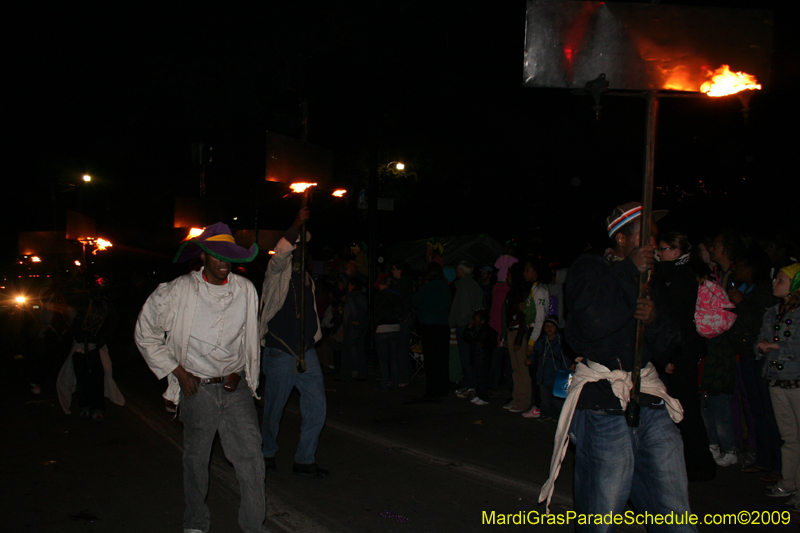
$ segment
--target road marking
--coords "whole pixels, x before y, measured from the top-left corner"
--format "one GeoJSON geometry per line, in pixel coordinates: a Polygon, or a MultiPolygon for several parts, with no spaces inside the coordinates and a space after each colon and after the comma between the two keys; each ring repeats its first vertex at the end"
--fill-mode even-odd
{"type": "MultiPolygon", "coordinates": [[[[346,424],[327,418],[326,426],[348,434],[352,436],[389,449],[403,453],[424,462],[436,464],[443,467],[447,467],[450,471],[464,475],[480,481],[489,484],[511,491],[524,494],[533,494],[536,499],[541,489],[542,485],[531,482],[527,482],[497,473],[484,468],[426,450],[410,446],[406,443],[378,435],[372,432],[362,430],[346,424]]],[[[559,505],[572,510],[573,498],[558,492],[554,492],[551,506],[559,505]]],[[[292,408],[286,408],[290,411],[297,412],[292,408]]]]}

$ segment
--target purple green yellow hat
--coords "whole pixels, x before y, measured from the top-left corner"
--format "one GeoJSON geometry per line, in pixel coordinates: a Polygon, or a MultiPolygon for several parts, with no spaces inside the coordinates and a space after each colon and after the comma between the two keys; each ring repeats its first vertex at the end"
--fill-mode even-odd
{"type": "MultiPolygon", "coordinates": [[[[617,206],[606,219],[606,225],[609,237],[611,237],[624,226],[638,218],[641,217],[643,208],[642,203],[634,201],[617,206]]],[[[652,212],[653,220],[657,221],[664,217],[669,212],[666,210],[658,210],[652,212]]]]}
{"type": "Polygon", "coordinates": [[[243,247],[236,244],[228,225],[218,222],[205,228],[202,234],[195,238],[182,242],[172,262],[183,262],[197,257],[204,252],[219,260],[234,263],[242,263],[251,262],[258,253],[258,245],[254,243],[249,249],[243,247]]]}
{"type": "Polygon", "coordinates": [[[780,271],[785,273],[790,278],[791,282],[789,291],[790,293],[800,289],[800,263],[795,263],[782,268],[781,267],[780,271]]]}

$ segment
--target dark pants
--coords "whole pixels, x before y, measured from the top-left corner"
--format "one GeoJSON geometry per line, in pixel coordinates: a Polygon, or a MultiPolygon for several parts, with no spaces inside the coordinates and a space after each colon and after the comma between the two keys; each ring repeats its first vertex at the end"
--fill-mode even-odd
{"type": "Polygon", "coordinates": [[[684,446],[684,459],[686,468],[690,481],[707,481],[715,478],[717,466],[709,450],[709,441],[702,414],[700,397],[698,389],[698,371],[697,358],[683,352],[673,359],[675,367],[672,374],[668,374],[669,388],[670,395],[681,402],[684,409],[684,417],[678,425],[684,446]]]}
{"type": "Polygon", "coordinates": [[[485,349],[483,348],[476,348],[474,357],[472,361],[472,374],[474,377],[476,385],[476,396],[482,400],[488,401],[489,379],[489,375],[491,370],[492,360],[492,348],[485,349]]]}
{"type": "Polygon", "coordinates": [[[423,350],[426,381],[426,388],[425,397],[443,397],[447,395],[449,384],[449,355],[450,329],[448,325],[436,324],[422,324],[420,328],[423,350]]]}
{"type": "Polygon", "coordinates": [[[366,328],[359,326],[350,326],[345,328],[343,342],[340,378],[346,381],[351,380],[353,371],[355,371],[357,379],[368,379],[368,371],[365,347],[366,337],[366,328]]]}
{"type": "Polygon", "coordinates": [[[741,375],[752,415],[755,422],[754,430],[756,443],[756,465],[766,471],[781,473],[781,448],[782,442],[773,410],[769,390],[769,384],[766,378],[760,377],[766,359],[759,360],[741,358],[740,363],[741,375]]]}
{"type": "Polygon", "coordinates": [[[389,390],[389,383],[391,380],[392,385],[392,389],[396,389],[399,382],[399,370],[398,366],[399,360],[399,345],[400,331],[375,333],[375,342],[378,356],[380,375],[380,390],[389,390]]]}
{"type": "Polygon", "coordinates": [[[78,396],[81,410],[104,410],[105,403],[104,398],[104,371],[100,357],[99,350],[90,350],[88,354],[79,352],[73,353],[73,367],[77,382],[78,396]]]}
{"type": "Polygon", "coordinates": [[[510,362],[507,348],[497,347],[492,351],[491,358],[491,367],[489,375],[489,388],[493,390],[499,388],[501,384],[507,384],[511,389],[510,362]]]}

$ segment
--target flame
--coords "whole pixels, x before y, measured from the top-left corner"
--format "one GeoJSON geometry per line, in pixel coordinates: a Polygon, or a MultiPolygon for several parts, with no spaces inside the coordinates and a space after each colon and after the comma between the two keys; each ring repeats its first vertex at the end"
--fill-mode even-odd
{"type": "Polygon", "coordinates": [[[342,189],[338,189],[334,191],[333,191],[332,195],[335,197],[343,197],[347,192],[346,190],[342,189]]]}
{"type": "Polygon", "coordinates": [[[663,87],[665,90],[688,91],[696,91],[696,86],[691,79],[690,72],[686,66],[679,65],[671,69],[662,69],[667,78],[663,87]]]}
{"type": "Polygon", "coordinates": [[[95,244],[96,248],[91,254],[96,255],[98,250],[99,251],[103,251],[107,249],[108,248],[113,246],[112,243],[106,240],[98,237],[95,244]]]}
{"type": "Polygon", "coordinates": [[[294,193],[300,193],[304,192],[309,188],[318,184],[316,183],[294,183],[290,185],[290,187],[294,193]]]}
{"type": "Polygon", "coordinates": [[[204,229],[196,228],[191,228],[187,237],[185,240],[188,240],[199,236],[203,233],[204,229]]]}
{"type": "Polygon", "coordinates": [[[755,82],[758,82],[754,76],[741,72],[731,72],[728,65],[723,64],[722,66],[714,71],[709,71],[707,75],[711,80],[703,83],[700,90],[709,96],[716,97],[734,94],[744,90],[759,90],[763,87],[755,82]]]}

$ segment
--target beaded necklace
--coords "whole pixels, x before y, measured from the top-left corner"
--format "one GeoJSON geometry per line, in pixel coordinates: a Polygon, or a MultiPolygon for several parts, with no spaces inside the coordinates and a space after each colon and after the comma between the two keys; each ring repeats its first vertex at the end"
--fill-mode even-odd
{"type": "MultiPolygon", "coordinates": [[[[781,309],[776,317],[776,323],[774,327],[775,331],[775,334],[773,338],[773,342],[779,342],[780,340],[779,332],[781,328],[781,322],[783,318],[786,311],[785,309],[781,309]]],[[[787,327],[784,332],[784,336],[788,339],[792,335],[789,327],[793,322],[792,318],[796,307],[793,307],[790,312],[788,317],[784,322],[787,327]]]]}
{"type": "MultiPolygon", "coordinates": [[[[773,342],[780,342],[780,337],[779,332],[781,328],[781,322],[787,310],[786,308],[781,308],[776,316],[776,323],[774,327],[775,333],[773,337],[773,342]]],[[[784,322],[786,325],[786,329],[784,332],[784,336],[788,340],[792,334],[788,327],[793,323],[793,319],[792,319],[796,306],[791,309],[788,317],[784,322]]],[[[771,361],[771,365],[778,371],[782,371],[784,367],[784,364],[777,361],[771,361]]]]}

